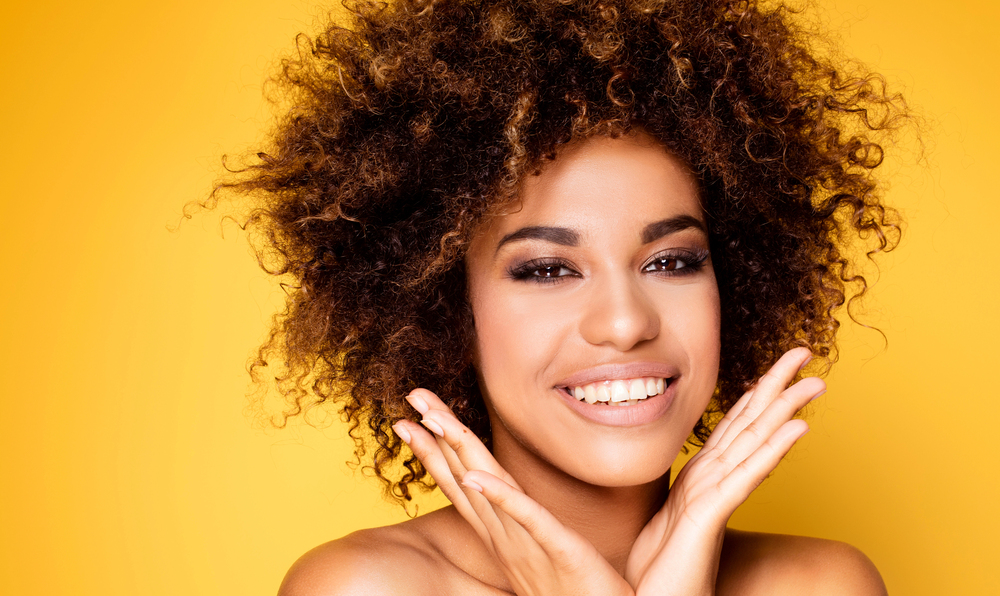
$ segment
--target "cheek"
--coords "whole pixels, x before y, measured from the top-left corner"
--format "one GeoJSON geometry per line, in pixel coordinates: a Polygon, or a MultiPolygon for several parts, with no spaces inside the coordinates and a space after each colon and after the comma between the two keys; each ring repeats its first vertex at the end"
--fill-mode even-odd
{"type": "Polygon", "coordinates": [[[480,378],[484,395],[496,397],[503,395],[504,400],[516,399],[543,377],[569,327],[565,312],[539,301],[516,295],[505,294],[486,288],[475,294],[472,303],[475,324],[476,340],[475,365],[480,378]]]}
{"type": "Polygon", "coordinates": [[[719,355],[721,347],[721,306],[717,286],[713,285],[705,289],[704,296],[701,301],[704,306],[698,310],[698,324],[700,336],[700,342],[706,347],[706,351],[710,353],[707,361],[717,369],[719,355]]]}
{"type": "Polygon", "coordinates": [[[683,371],[684,401],[678,404],[680,418],[693,425],[706,409],[716,388],[718,379],[721,343],[721,311],[718,291],[714,281],[686,289],[682,296],[674,295],[672,300],[662,302],[672,306],[661,310],[664,323],[662,329],[664,343],[672,347],[667,351],[685,363],[683,371]]]}
{"type": "Polygon", "coordinates": [[[677,323],[686,335],[685,341],[690,357],[690,363],[693,375],[698,378],[703,392],[707,394],[705,406],[714,390],[718,376],[721,346],[721,305],[717,287],[714,283],[706,286],[697,300],[698,308],[691,308],[684,320],[677,323]]]}

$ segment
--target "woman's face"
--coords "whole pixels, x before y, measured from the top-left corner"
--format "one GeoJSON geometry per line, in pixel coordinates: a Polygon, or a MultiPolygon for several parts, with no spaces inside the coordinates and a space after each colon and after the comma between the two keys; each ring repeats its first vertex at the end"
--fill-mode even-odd
{"type": "Polygon", "coordinates": [[[615,139],[596,137],[568,145],[537,175],[524,181],[520,204],[490,223],[472,242],[466,264],[476,332],[476,366],[492,422],[495,455],[503,466],[518,457],[537,457],[576,478],[599,486],[630,486],[653,481],[666,472],[706,406],[716,385],[720,346],[720,305],[696,183],[684,164],[643,133],[615,139]]]}

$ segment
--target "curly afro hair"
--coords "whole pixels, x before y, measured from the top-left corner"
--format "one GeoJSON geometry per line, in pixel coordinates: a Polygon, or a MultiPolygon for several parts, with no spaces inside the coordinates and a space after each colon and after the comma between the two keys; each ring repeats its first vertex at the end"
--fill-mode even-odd
{"type": "Polygon", "coordinates": [[[689,164],[699,180],[722,303],[721,370],[713,402],[691,437],[694,444],[705,439],[713,423],[787,348],[806,345],[825,363],[835,360],[836,309],[867,289],[856,262],[896,246],[899,230],[896,213],[884,205],[872,171],[881,164],[886,137],[908,114],[902,98],[887,92],[882,77],[815,52],[810,34],[793,23],[794,10],[743,0],[401,0],[392,4],[361,2],[349,5],[350,24],[331,23],[315,37],[300,36],[296,57],[285,60],[275,81],[292,106],[270,133],[268,144],[215,189],[250,196],[254,205],[246,217],[263,268],[287,280],[287,303],[249,370],[258,382],[275,382],[287,402],[276,425],[321,404],[334,403],[350,428],[359,461],[367,461],[393,498],[409,501],[414,486],[432,487],[430,476],[389,427],[413,413],[403,396],[416,387],[432,388],[488,446],[490,430],[470,355],[473,331],[462,258],[479,224],[516,198],[520,182],[554,158],[559,145],[592,135],[621,135],[639,127],[689,164]]]}

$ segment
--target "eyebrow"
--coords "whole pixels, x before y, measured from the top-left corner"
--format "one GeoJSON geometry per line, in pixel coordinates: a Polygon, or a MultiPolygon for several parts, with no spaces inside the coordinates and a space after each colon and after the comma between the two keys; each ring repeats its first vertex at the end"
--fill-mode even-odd
{"type": "Polygon", "coordinates": [[[643,244],[648,244],[658,239],[682,230],[693,228],[705,233],[708,233],[703,223],[691,215],[683,215],[675,217],[669,218],[648,224],[643,230],[641,237],[643,244]]]}
{"type": "MultiPolygon", "coordinates": [[[[565,246],[577,246],[579,242],[579,235],[574,231],[568,228],[544,226],[530,226],[524,227],[504,236],[498,243],[495,252],[499,252],[500,248],[506,243],[529,239],[541,240],[565,246]]],[[[682,215],[651,223],[644,227],[641,236],[643,244],[648,244],[658,239],[685,229],[694,228],[707,233],[703,224],[693,216],[687,215],[682,215]]]]}
{"type": "Polygon", "coordinates": [[[546,241],[557,244],[567,246],[577,246],[579,242],[579,235],[571,229],[559,227],[537,226],[529,226],[517,230],[503,237],[498,243],[496,249],[496,253],[505,244],[514,241],[528,239],[534,239],[546,241]]]}

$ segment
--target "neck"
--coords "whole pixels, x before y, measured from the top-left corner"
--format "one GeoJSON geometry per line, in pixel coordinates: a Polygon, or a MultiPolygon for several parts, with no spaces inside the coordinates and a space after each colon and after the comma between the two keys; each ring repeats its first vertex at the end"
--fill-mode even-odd
{"type": "Polygon", "coordinates": [[[634,542],[651,517],[661,508],[669,491],[670,472],[647,484],[623,487],[607,487],[588,484],[568,475],[537,456],[522,449],[506,449],[505,440],[494,444],[494,454],[501,466],[516,479],[526,493],[555,516],[561,523],[579,533],[594,545],[601,554],[618,572],[623,574],[628,556],[634,542]]]}

